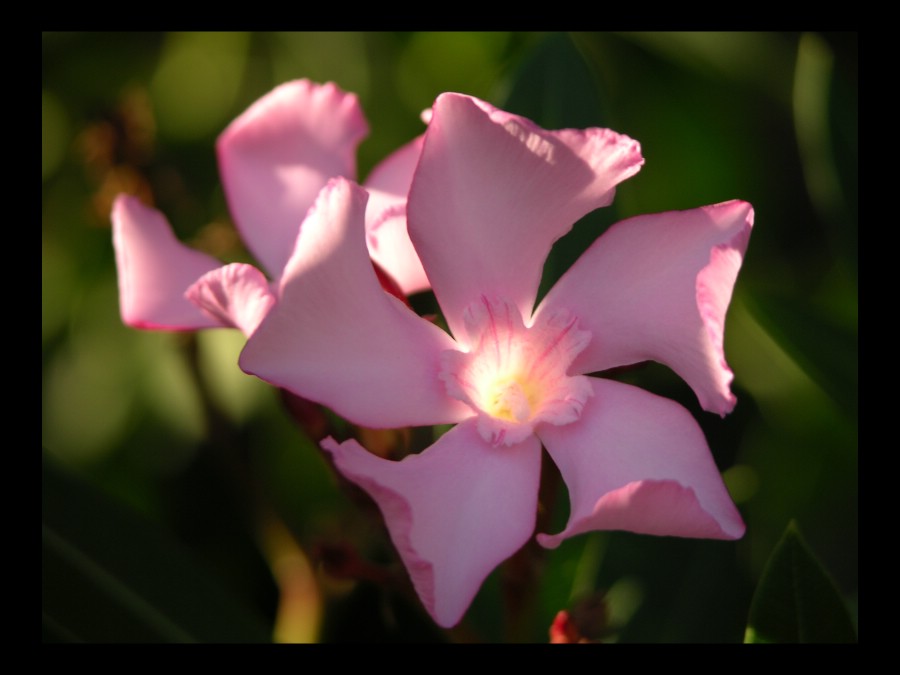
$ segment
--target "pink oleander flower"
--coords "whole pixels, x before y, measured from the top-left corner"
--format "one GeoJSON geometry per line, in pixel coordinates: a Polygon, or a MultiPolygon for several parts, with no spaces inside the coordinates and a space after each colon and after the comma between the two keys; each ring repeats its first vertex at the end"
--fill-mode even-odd
{"type": "MultiPolygon", "coordinates": [[[[356,96],[342,91],[334,84],[318,85],[303,79],[281,85],[255,103],[222,132],[216,144],[220,172],[229,207],[242,238],[268,275],[251,265],[239,263],[224,265],[214,258],[179,243],[164,215],[128,195],[119,195],[114,202],[112,218],[120,294],[120,313],[125,324],[146,329],[189,330],[218,326],[237,327],[249,336],[276,301],[269,280],[280,279],[307,211],[331,177],[356,178],[356,148],[369,131],[356,96]]],[[[421,147],[421,136],[392,154],[374,169],[365,184],[371,196],[366,225],[370,255],[406,294],[427,288],[428,282],[405,231],[406,196],[421,147]]]]}
{"type": "Polygon", "coordinates": [[[525,119],[461,94],[444,94],[437,98],[408,199],[408,231],[453,336],[421,317],[382,290],[368,261],[365,237],[366,191],[346,180],[335,180],[321,193],[302,230],[279,285],[280,300],[245,346],[239,363],[245,371],[325,405],[356,424],[377,428],[456,423],[424,452],[394,462],[370,454],[354,440],[322,442],[340,472],[375,498],[422,602],[437,623],[448,628],[460,620],[488,573],[530,539],[535,528],[542,445],[557,465],[571,495],[570,518],[562,533],[537,535],[539,543],[552,549],[568,537],[591,530],[622,529],[647,534],[730,539],[742,537],[745,527],[724,486],[700,428],[688,411],[674,402],[629,385],[591,375],[610,368],[652,359],[666,364],[687,381],[705,409],[724,415],[733,408],[732,375],[723,356],[723,322],[754,219],[750,204],[736,201],[691,210],[635,217],[612,226],[584,253],[535,308],[542,267],[553,243],[587,212],[611,202],[616,184],[636,173],[644,162],[637,142],[606,129],[546,131],[525,119]]]}

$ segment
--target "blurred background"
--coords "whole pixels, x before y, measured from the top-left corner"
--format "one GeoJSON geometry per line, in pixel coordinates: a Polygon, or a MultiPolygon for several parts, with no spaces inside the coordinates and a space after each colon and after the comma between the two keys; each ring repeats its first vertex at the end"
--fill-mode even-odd
{"type": "MultiPolygon", "coordinates": [[[[47,33],[42,36],[42,633],[44,641],[325,641],[508,640],[546,641],[556,611],[568,608],[603,641],[734,642],[742,640],[751,598],[768,558],[789,522],[794,519],[856,618],[858,571],[858,70],[856,33],[47,33]],[[418,116],[443,90],[470,93],[549,128],[606,126],[639,140],[647,163],[639,174],[619,187],[614,206],[587,217],[556,246],[545,270],[545,290],[610,223],[627,216],[743,199],[755,206],[756,224],[726,323],[725,343],[739,405],[724,421],[701,411],[688,386],[664,368],[650,364],[618,376],[685,404],[698,419],[748,528],[740,542],[709,542],[602,533],[580,536],[545,555],[533,604],[514,628],[503,617],[503,570],[492,574],[461,626],[449,633],[436,629],[414,599],[381,576],[399,568],[372,508],[344,490],[307,434],[294,422],[276,390],[242,373],[236,365],[243,338],[237,331],[218,330],[189,335],[129,330],[120,321],[109,212],[117,192],[132,192],[165,213],[181,240],[227,261],[251,260],[236,236],[218,179],[214,139],[247,106],[281,82],[301,77],[334,82],[358,95],[371,129],[357,156],[361,180],[380,159],[425,129],[418,116]]],[[[553,521],[565,523],[566,498],[560,494],[553,521]]]]}

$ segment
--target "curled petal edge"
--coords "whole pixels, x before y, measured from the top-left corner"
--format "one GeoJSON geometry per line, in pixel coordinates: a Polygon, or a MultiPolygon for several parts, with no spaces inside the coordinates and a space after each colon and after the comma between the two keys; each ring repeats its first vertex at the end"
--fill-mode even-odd
{"type": "Polygon", "coordinates": [[[211,271],[199,279],[186,291],[185,296],[212,318],[224,325],[237,328],[250,337],[277,300],[268,281],[261,271],[251,265],[242,263],[232,263],[211,271]]]}
{"type": "Polygon", "coordinates": [[[597,501],[592,513],[569,524],[562,532],[553,535],[541,533],[537,535],[538,542],[546,548],[555,549],[566,539],[579,534],[597,530],[623,530],[647,535],[731,540],[740,539],[746,530],[742,522],[739,527],[727,530],[701,506],[694,490],[673,480],[643,480],[632,482],[603,496],[597,501]],[[658,518],[652,521],[642,516],[658,502],[667,503],[668,509],[654,509],[658,514],[658,518]]]}
{"type": "Polygon", "coordinates": [[[734,375],[726,360],[724,349],[725,319],[739,271],[743,262],[743,256],[747,249],[754,219],[754,210],[745,202],[732,202],[736,206],[745,206],[748,210],[744,225],[729,242],[714,247],[710,252],[710,263],[698,273],[696,281],[696,298],[697,306],[711,346],[718,361],[719,370],[718,395],[710,396],[703,390],[697,391],[698,399],[702,407],[723,417],[734,409],[737,399],[731,390],[734,375]]]}

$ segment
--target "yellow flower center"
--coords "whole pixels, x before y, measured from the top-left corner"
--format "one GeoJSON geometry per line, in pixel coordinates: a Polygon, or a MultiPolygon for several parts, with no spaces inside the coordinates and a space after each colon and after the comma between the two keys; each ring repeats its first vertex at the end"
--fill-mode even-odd
{"type": "Polygon", "coordinates": [[[544,319],[527,328],[519,311],[512,303],[483,298],[466,309],[464,316],[470,351],[451,350],[444,353],[441,376],[447,387],[448,394],[470,405],[479,416],[479,430],[484,438],[495,445],[519,443],[530,434],[538,423],[567,424],[577,419],[591,389],[584,376],[569,376],[565,371],[590,340],[590,333],[577,329],[577,320],[562,312],[544,319]]]}
{"type": "Polygon", "coordinates": [[[539,393],[533,383],[527,380],[523,383],[516,378],[500,378],[485,388],[486,395],[482,409],[488,414],[496,418],[512,422],[524,422],[528,420],[532,411],[540,400],[539,393]]]}

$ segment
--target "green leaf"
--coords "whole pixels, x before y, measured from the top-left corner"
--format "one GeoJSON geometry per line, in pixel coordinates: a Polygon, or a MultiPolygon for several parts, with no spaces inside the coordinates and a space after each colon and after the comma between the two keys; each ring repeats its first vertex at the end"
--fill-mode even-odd
{"type": "Polygon", "coordinates": [[[852,643],[857,641],[851,619],[834,583],[804,541],[795,523],[791,521],[769,560],[753,599],[744,641],[748,643],[852,643]]]}
{"type": "Polygon", "coordinates": [[[604,97],[599,82],[568,35],[559,33],[547,36],[526,58],[517,71],[507,95],[499,104],[505,110],[525,116],[547,129],[580,128],[605,125],[604,97]]]}
{"type": "MultiPolygon", "coordinates": [[[[783,291],[775,292],[757,291],[745,298],[753,314],[780,345],[796,362],[847,414],[849,418],[855,419],[858,413],[858,338],[854,329],[845,325],[834,315],[818,308],[805,299],[783,291]]],[[[854,304],[846,313],[855,313],[855,298],[848,301],[854,304]]]]}
{"type": "Polygon", "coordinates": [[[271,638],[261,619],[243,607],[163,531],[43,459],[42,468],[42,640],[49,642],[268,642],[271,638]]]}
{"type": "Polygon", "coordinates": [[[794,118],[803,170],[810,199],[826,229],[832,249],[852,273],[855,287],[858,271],[858,67],[856,63],[857,39],[855,35],[826,37],[815,33],[805,33],[799,39],[793,96],[794,118]]]}

